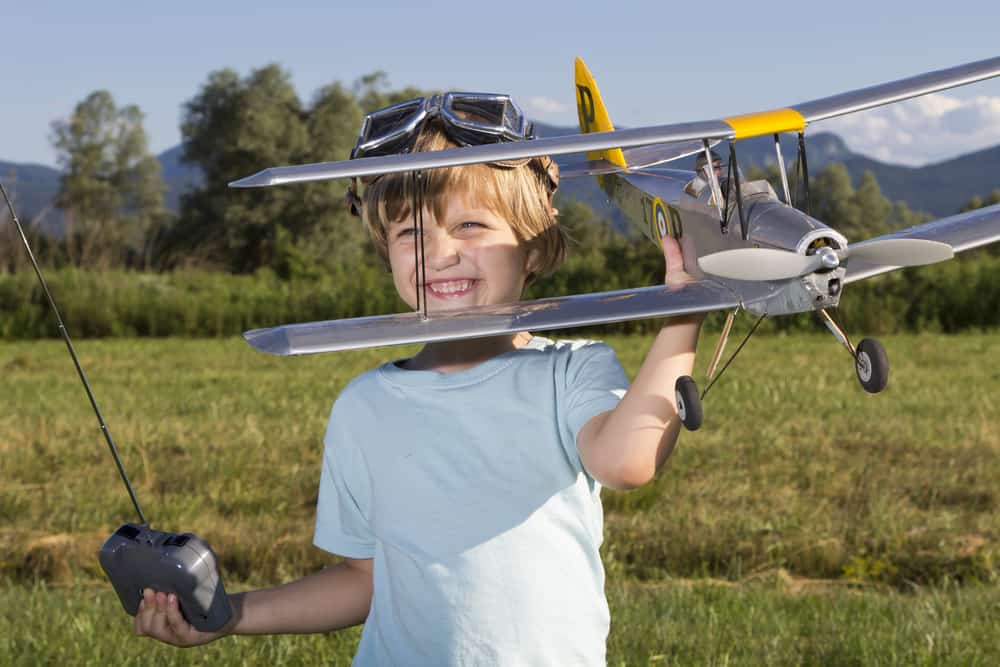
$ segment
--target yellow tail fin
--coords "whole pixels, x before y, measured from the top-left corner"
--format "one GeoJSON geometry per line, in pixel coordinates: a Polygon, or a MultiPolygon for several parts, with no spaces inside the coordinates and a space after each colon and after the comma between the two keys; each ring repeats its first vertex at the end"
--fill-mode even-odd
{"type": "MultiPolygon", "coordinates": [[[[578,114],[581,129],[582,133],[609,131],[614,130],[595,80],[582,59],[578,57],[575,60],[575,78],[578,114]]],[[[621,167],[627,166],[621,149],[616,148],[588,153],[588,159],[592,160],[603,159],[621,167]]]]}

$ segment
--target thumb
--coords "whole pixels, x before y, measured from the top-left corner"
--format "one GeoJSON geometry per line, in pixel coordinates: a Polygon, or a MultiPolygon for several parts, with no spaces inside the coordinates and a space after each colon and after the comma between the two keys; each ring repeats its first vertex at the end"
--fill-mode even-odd
{"type": "Polygon", "coordinates": [[[664,236],[661,240],[661,246],[664,256],[666,269],[665,273],[668,275],[684,271],[683,254],[680,246],[677,240],[668,236],[664,236]]]}

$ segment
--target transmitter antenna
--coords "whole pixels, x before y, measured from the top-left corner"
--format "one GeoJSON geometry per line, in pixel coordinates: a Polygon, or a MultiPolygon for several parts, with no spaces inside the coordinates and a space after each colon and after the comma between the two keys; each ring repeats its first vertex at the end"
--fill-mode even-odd
{"type": "Polygon", "coordinates": [[[39,281],[56,317],[60,332],[71,355],[77,371],[99,422],[101,430],[107,442],[119,472],[142,525],[148,523],[138,501],[133,488],[129,480],[109,429],[101,413],[75,351],[68,333],[29,244],[21,224],[16,214],[6,189],[0,181],[0,188],[12,219],[17,229],[39,281]]]}

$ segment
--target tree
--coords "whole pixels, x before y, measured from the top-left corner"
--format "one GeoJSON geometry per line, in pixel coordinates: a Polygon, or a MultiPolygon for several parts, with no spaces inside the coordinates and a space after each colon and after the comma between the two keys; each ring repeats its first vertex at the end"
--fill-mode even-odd
{"type": "Polygon", "coordinates": [[[184,145],[182,160],[200,165],[204,176],[204,186],[182,196],[180,219],[169,237],[174,263],[209,264],[239,272],[247,272],[267,264],[272,257],[277,225],[295,219],[297,192],[292,188],[270,188],[235,191],[228,188],[228,183],[270,166],[302,163],[308,147],[308,135],[304,120],[304,112],[287,73],[277,65],[270,65],[253,72],[243,81],[233,70],[225,69],[211,73],[199,93],[185,105],[181,129],[184,145]]]}
{"type": "Polygon", "coordinates": [[[975,196],[960,209],[960,212],[965,212],[997,204],[1000,204],[1000,188],[992,191],[990,195],[984,201],[980,196],[975,196]]]}
{"type": "Polygon", "coordinates": [[[57,161],[64,171],[56,201],[57,206],[65,211],[67,222],[65,244],[69,260],[74,264],[107,266],[125,261],[144,264],[148,261],[149,249],[146,242],[153,230],[164,221],[163,194],[165,190],[158,161],[149,153],[146,135],[142,126],[143,114],[137,106],[131,105],[118,109],[109,91],[101,90],[93,93],[77,105],[69,120],[54,121],[52,142],[57,151],[57,161]]]}
{"type": "Polygon", "coordinates": [[[813,217],[836,229],[852,240],[860,225],[857,208],[851,205],[855,193],[849,173],[843,164],[835,163],[828,166],[810,181],[810,193],[813,217]]]}
{"type": "MultiPolygon", "coordinates": [[[[301,104],[287,73],[277,65],[268,65],[241,79],[233,70],[213,71],[199,93],[185,105],[182,133],[185,143],[183,160],[199,165],[205,177],[203,186],[182,198],[181,218],[171,238],[175,261],[215,265],[235,272],[251,272],[267,266],[286,278],[364,261],[377,262],[361,224],[345,212],[346,181],[323,181],[286,187],[231,190],[227,183],[267,167],[348,159],[361,123],[362,109],[355,94],[337,82],[319,89],[309,106],[301,104]]],[[[363,78],[367,83],[355,84],[372,104],[420,91],[384,92],[384,75],[377,73],[363,78]]]]}
{"type": "Polygon", "coordinates": [[[870,171],[865,171],[855,191],[849,201],[849,205],[853,210],[853,220],[855,224],[855,228],[846,233],[850,241],[855,241],[889,232],[888,220],[893,207],[891,202],[882,194],[875,175],[870,171]]]}

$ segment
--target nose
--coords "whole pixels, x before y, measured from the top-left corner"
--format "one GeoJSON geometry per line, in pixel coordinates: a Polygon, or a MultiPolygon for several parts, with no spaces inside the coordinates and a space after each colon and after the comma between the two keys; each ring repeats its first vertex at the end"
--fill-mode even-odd
{"type": "Polygon", "coordinates": [[[443,270],[455,265],[460,261],[459,242],[444,230],[436,225],[432,225],[425,229],[424,254],[428,269],[436,271],[443,270]]]}

